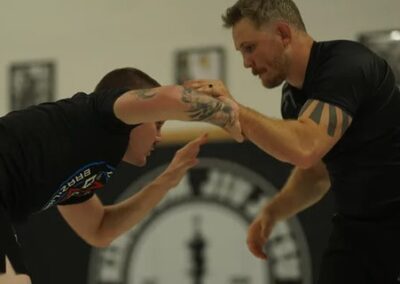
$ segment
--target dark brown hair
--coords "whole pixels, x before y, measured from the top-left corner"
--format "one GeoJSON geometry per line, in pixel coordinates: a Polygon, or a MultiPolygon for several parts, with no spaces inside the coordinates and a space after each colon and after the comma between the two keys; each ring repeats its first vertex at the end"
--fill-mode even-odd
{"type": "Polygon", "coordinates": [[[243,18],[247,18],[254,22],[257,27],[275,20],[283,20],[300,30],[307,31],[299,11],[295,3],[291,0],[238,0],[235,4],[227,9],[225,15],[222,15],[222,19],[224,23],[224,27],[229,28],[233,27],[235,24],[243,18]]]}
{"type": "Polygon", "coordinates": [[[154,79],[142,71],[138,69],[130,67],[123,68],[116,69],[106,74],[100,81],[95,88],[95,92],[108,89],[126,88],[131,89],[140,89],[153,88],[161,85],[154,79]]]}

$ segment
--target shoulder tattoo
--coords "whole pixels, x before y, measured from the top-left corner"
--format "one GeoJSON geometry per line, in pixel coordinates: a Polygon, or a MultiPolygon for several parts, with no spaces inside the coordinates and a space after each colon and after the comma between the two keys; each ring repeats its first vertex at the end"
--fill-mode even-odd
{"type": "Polygon", "coordinates": [[[327,134],[332,137],[335,136],[337,130],[341,137],[349,126],[351,122],[351,116],[340,108],[331,104],[316,100],[308,100],[304,105],[301,110],[299,116],[305,116],[309,118],[313,121],[318,125],[325,125],[327,134]]]}

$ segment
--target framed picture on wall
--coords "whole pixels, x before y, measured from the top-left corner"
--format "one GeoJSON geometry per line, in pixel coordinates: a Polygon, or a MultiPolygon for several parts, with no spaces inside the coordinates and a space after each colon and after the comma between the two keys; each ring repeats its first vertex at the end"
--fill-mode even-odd
{"type": "Polygon", "coordinates": [[[221,47],[206,47],[204,48],[197,48],[178,50],[175,55],[175,82],[181,85],[184,81],[194,79],[217,79],[225,81],[225,50],[221,47]]]}
{"type": "Polygon", "coordinates": [[[394,29],[390,30],[386,30],[369,32],[363,33],[359,35],[359,41],[385,59],[392,68],[395,74],[397,84],[400,85],[400,29],[394,29]]]}
{"type": "Polygon", "coordinates": [[[50,61],[37,61],[33,62],[24,62],[11,64],[9,70],[10,110],[17,110],[21,109],[44,102],[53,101],[55,96],[55,63],[50,61]]]}

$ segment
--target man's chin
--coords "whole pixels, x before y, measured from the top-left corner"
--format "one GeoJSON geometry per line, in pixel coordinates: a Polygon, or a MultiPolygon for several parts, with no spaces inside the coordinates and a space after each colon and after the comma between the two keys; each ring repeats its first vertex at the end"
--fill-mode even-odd
{"type": "Polygon", "coordinates": [[[269,81],[262,80],[262,84],[265,88],[270,89],[276,88],[276,87],[280,86],[283,82],[283,80],[269,81]]]}

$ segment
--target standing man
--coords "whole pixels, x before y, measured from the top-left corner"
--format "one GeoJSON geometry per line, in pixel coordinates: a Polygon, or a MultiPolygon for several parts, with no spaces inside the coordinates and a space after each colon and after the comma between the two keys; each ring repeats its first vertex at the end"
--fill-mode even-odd
{"type": "MultiPolygon", "coordinates": [[[[323,259],[318,283],[399,283],[400,277],[400,94],[393,73],[387,62],[357,42],[342,40],[317,42],[308,34],[298,9],[292,0],[238,0],[223,16],[225,27],[231,28],[235,47],[243,57],[244,68],[250,68],[254,76],[258,76],[265,88],[274,88],[284,83],[282,95],[282,119],[274,119],[259,113],[245,106],[240,105],[240,121],[244,135],[267,153],[280,160],[295,166],[282,190],[265,205],[248,230],[248,246],[252,253],[259,258],[266,259],[268,254],[262,249],[277,221],[290,217],[319,201],[330,188],[335,196],[336,212],[333,218],[333,231],[323,259]]],[[[221,81],[196,80],[185,83],[199,91],[205,91],[215,96],[231,96],[221,81]]]]}
{"type": "Polygon", "coordinates": [[[165,171],[139,192],[122,202],[112,205],[103,205],[95,193],[104,186],[112,175],[117,164],[122,160],[137,166],[145,166],[147,158],[161,138],[161,129],[163,122],[169,119],[188,121],[204,121],[223,127],[238,140],[242,140],[238,116],[238,107],[234,102],[226,100],[222,102],[209,96],[186,89],[181,86],[160,86],[156,81],[141,71],[133,68],[124,68],[112,71],[101,80],[92,94],[79,93],[70,98],[30,107],[24,110],[9,113],[0,119],[0,284],[31,283],[21,256],[19,245],[14,235],[13,223],[26,220],[30,214],[36,213],[56,206],[65,220],[82,239],[93,246],[102,247],[106,246],[116,238],[133,227],[173,188],[177,185],[188,170],[197,164],[197,158],[201,145],[206,144],[207,136],[203,135],[192,141],[178,151],[165,171]]]}

